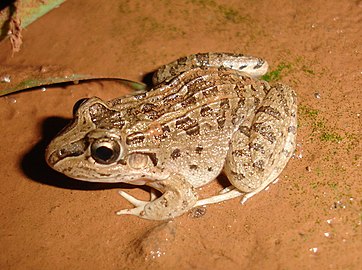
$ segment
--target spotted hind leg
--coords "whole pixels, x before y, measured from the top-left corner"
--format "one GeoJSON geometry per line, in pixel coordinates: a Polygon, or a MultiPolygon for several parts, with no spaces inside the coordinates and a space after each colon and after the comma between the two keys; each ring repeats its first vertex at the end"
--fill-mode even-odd
{"type": "Polygon", "coordinates": [[[256,78],[260,77],[266,73],[268,69],[268,63],[264,60],[260,58],[241,54],[227,53],[214,53],[211,52],[207,53],[199,53],[180,58],[168,64],[161,66],[154,74],[152,79],[155,86],[165,81],[168,81],[186,71],[199,67],[203,68],[208,67],[222,67],[244,72],[248,74],[252,77],[256,78]]]}
{"type": "MultiPolygon", "coordinates": [[[[284,168],[294,151],[295,147],[297,116],[296,93],[289,87],[281,84],[277,84],[270,89],[262,103],[259,107],[254,117],[250,122],[246,121],[243,122],[233,136],[227,156],[224,171],[232,185],[240,191],[248,193],[247,198],[249,198],[267,187],[271,182],[275,180],[284,168]]],[[[231,190],[228,192],[235,192],[231,190]]]]}

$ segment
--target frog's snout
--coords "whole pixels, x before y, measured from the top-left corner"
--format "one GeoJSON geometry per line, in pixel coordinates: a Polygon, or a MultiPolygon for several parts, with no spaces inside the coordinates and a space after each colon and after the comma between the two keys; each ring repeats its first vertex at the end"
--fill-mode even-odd
{"type": "Polygon", "coordinates": [[[53,139],[46,149],[45,154],[46,162],[47,162],[49,166],[53,167],[59,162],[69,157],[74,157],[79,156],[84,154],[87,149],[89,144],[87,141],[83,140],[79,140],[75,142],[71,143],[62,143],[62,142],[59,137],[54,139],[53,139]]]}

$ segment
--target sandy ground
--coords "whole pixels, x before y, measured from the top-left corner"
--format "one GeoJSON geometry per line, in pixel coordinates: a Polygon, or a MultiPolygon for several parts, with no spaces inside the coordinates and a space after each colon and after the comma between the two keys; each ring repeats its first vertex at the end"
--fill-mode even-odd
{"type": "MultiPolygon", "coordinates": [[[[168,222],[152,222],[129,216],[115,216],[114,211],[130,207],[116,192],[122,185],[93,184],[72,180],[49,169],[44,162],[44,147],[71,117],[73,104],[80,98],[95,96],[110,99],[124,94],[128,90],[112,82],[97,82],[27,91],[0,98],[1,161],[0,202],[0,269],[358,269],[362,264],[362,211],[361,137],[362,37],[362,2],[357,0],[305,1],[300,0],[188,1],[122,1],[70,0],[23,30],[23,49],[12,57],[9,41],[0,43],[0,65],[21,69],[26,66],[59,65],[79,73],[101,75],[117,75],[134,80],[142,80],[143,76],[160,66],[179,57],[198,52],[219,51],[244,53],[266,58],[270,64],[274,79],[290,85],[297,91],[299,103],[298,149],[278,181],[243,205],[236,199],[207,207],[205,215],[198,218],[188,214],[168,222]]],[[[203,195],[216,194],[221,185],[214,183],[200,190],[203,195]]],[[[146,198],[146,193],[137,187],[128,191],[134,195],[146,198]]]]}

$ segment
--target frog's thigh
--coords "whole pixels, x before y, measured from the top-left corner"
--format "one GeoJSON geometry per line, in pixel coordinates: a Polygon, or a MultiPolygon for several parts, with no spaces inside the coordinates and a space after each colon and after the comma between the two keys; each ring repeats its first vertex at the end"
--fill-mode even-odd
{"type": "Polygon", "coordinates": [[[281,84],[277,84],[270,89],[255,115],[251,125],[242,123],[237,131],[233,136],[227,156],[224,168],[226,174],[232,185],[241,191],[256,193],[263,189],[278,176],[285,166],[292,155],[295,148],[297,107],[296,104],[296,96],[293,90],[289,87],[281,84]]]}

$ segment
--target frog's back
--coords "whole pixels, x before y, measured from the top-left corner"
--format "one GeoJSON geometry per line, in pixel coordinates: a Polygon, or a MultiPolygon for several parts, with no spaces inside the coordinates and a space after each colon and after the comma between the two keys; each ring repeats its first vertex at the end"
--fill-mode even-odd
{"type": "Polygon", "coordinates": [[[229,142],[235,130],[242,120],[255,109],[259,100],[263,99],[266,85],[262,82],[256,81],[243,73],[223,68],[197,68],[185,72],[169,82],[162,84],[151,91],[142,95],[130,96],[111,101],[111,106],[119,110],[126,123],[123,129],[125,140],[129,153],[147,153],[152,159],[157,167],[182,174],[195,186],[200,186],[215,178],[222,169],[228,149],[229,142]]]}

